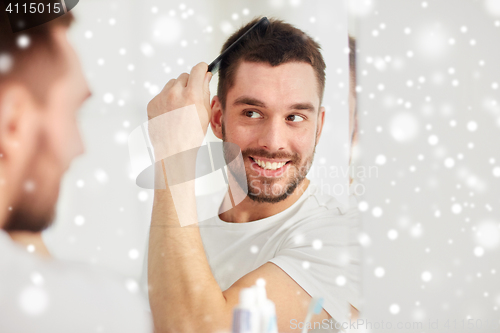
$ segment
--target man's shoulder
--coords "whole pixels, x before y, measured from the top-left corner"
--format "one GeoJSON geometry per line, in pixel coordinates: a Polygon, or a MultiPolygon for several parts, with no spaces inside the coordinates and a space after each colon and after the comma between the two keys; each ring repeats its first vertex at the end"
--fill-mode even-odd
{"type": "Polygon", "coordinates": [[[39,285],[48,288],[68,289],[74,287],[79,287],[70,292],[74,294],[81,293],[97,293],[104,292],[108,294],[113,293],[118,295],[126,291],[123,283],[116,283],[120,281],[119,276],[103,267],[95,266],[84,263],[57,260],[52,258],[47,259],[20,249],[16,246],[11,246],[0,261],[0,280],[3,288],[10,288],[23,287],[27,285],[39,285]]]}
{"type": "Polygon", "coordinates": [[[320,218],[342,219],[349,219],[355,215],[358,215],[358,201],[354,194],[348,194],[347,200],[346,202],[342,202],[339,198],[325,191],[315,183],[311,182],[309,190],[305,195],[307,196],[297,212],[297,214],[304,219],[313,220],[320,218]]]}
{"type": "MultiPolygon", "coordinates": [[[[3,252],[0,256],[0,308],[7,309],[0,314],[0,321],[8,327],[14,327],[26,318],[35,315],[40,319],[36,322],[41,327],[55,331],[77,325],[82,327],[74,332],[81,332],[93,325],[102,325],[125,332],[143,332],[150,331],[151,323],[145,311],[146,307],[144,300],[140,297],[137,284],[103,268],[83,263],[77,263],[41,258],[29,252],[4,238],[0,241],[0,248],[3,252]],[[64,318],[57,322],[50,321],[55,317],[64,318]],[[123,321],[124,316],[129,319],[123,321]]],[[[35,322],[25,322],[18,331],[27,332],[35,322]]]]}

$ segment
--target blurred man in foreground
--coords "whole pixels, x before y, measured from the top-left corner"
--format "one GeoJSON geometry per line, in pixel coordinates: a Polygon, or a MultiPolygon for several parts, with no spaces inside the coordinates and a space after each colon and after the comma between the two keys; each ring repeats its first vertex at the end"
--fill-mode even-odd
{"type": "Polygon", "coordinates": [[[6,13],[4,0],[0,0],[0,239],[0,332],[152,332],[150,318],[143,309],[140,299],[126,290],[124,282],[94,268],[76,264],[62,263],[46,256],[30,253],[38,246],[43,248],[39,233],[53,222],[61,178],[74,158],[84,151],[77,124],[77,111],[90,94],[77,57],[65,35],[73,18],[69,13],[45,24],[17,33],[12,33],[6,13]],[[39,243],[26,247],[14,243],[8,233],[15,239],[31,239],[39,243]]]}

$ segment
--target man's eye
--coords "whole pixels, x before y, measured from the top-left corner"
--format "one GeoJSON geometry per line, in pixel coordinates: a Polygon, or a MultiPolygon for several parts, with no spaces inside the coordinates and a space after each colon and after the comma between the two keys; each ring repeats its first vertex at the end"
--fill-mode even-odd
{"type": "Polygon", "coordinates": [[[305,119],[301,116],[297,115],[291,115],[286,118],[294,122],[300,122],[304,120],[305,119]]]}
{"type": "Polygon", "coordinates": [[[250,118],[256,118],[260,117],[260,114],[258,112],[252,111],[245,111],[245,115],[250,118]],[[258,115],[256,116],[252,116],[252,114],[258,115]]]}

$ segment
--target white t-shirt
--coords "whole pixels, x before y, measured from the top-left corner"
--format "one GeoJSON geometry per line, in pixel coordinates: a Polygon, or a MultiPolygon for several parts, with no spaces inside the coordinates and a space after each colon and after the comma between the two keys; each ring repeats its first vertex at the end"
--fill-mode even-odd
{"type": "MultiPolygon", "coordinates": [[[[341,323],[348,321],[349,303],[359,310],[360,278],[360,250],[357,240],[359,229],[359,213],[355,196],[351,193],[348,205],[343,205],[332,196],[322,193],[320,188],[311,181],[305,192],[292,206],[281,212],[267,218],[245,223],[230,223],[222,221],[216,213],[212,211],[213,218],[200,222],[200,230],[206,254],[212,271],[221,289],[225,290],[243,276],[267,262],[272,262],[281,268],[292,278],[310,295],[324,298],[323,308],[331,315],[334,320],[341,323]]],[[[210,207],[198,207],[198,212],[207,216],[203,209],[217,209],[221,204],[210,207]]],[[[298,318],[296,323],[303,322],[305,318],[298,318]]],[[[222,203],[222,194],[219,203],[222,203]]]]}
{"type": "Polygon", "coordinates": [[[110,332],[123,333],[127,332],[134,333],[152,332],[153,328],[150,314],[145,311],[144,298],[139,296],[138,288],[127,290],[125,279],[120,279],[98,268],[82,264],[63,262],[52,259],[46,259],[30,253],[23,247],[13,242],[5,231],[0,230],[0,333],[67,333],[110,332]]]}
{"type": "MultiPolygon", "coordinates": [[[[206,255],[212,272],[221,289],[226,290],[239,279],[267,262],[272,262],[281,268],[310,295],[324,298],[323,308],[332,316],[334,322],[325,324],[328,328],[335,327],[335,321],[341,323],[349,322],[350,304],[361,311],[360,296],[360,259],[361,251],[357,237],[360,227],[359,212],[354,194],[349,195],[349,205],[343,205],[332,196],[323,193],[315,183],[311,182],[304,193],[292,206],[281,212],[267,218],[245,223],[229,223],[221,220],[218,214],[226,189],[196,201],[198,216],[213,216],[198,223],[206,255]]],[[[147,250],[145,255],[141,285],[147,296],[147,250]]],[[[337,329],[319,329],[308,332],[339,332],[337,329]]],[[[297,325],[306,318],[297,318],[297,325]]],[[[352,185],[349,191],[353,192],[352,185]]]]}

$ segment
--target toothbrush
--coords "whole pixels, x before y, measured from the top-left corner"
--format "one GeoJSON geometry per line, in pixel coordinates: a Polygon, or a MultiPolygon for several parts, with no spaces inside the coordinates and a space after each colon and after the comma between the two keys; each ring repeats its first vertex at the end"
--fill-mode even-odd
{"type": "Polygon", "coordinates": [[[304,321],[304,327],[302,331],[302,333],[307,333],[308,331],[308,327],[307,323],[311,320],[313,314],[318,314],[321,312],[323,304],[324,299],[321,297],[322,298],[313,297],[309,305],[308,312],[304,321]]]}

